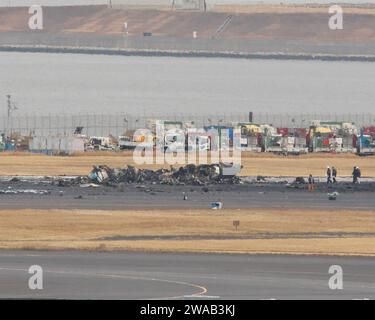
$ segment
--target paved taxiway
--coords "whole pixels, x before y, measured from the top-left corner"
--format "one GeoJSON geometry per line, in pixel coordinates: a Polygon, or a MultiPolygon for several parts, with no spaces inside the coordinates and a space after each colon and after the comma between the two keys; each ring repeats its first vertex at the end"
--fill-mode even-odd
{"type": "Polygon", "coordinates": [[[0,298],[20,298],[105,299],[311,299],[375,299],[375,258],[357,257],[288,256],[280,255],[273,256],[168,254],[124,253],[55,252],[0,251],[0,298]],[[28,268],[32,265],[40,265],[44,271],[44,290],[31,291],[28,287],[28,268]],[[331,265],[340,265],[343,269],[344,290],[329,290],[328,285],[329,276],[328,271],[331,265]]]}

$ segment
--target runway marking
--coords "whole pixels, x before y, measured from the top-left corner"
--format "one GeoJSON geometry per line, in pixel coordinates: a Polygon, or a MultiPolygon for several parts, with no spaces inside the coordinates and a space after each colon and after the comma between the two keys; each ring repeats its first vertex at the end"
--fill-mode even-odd
{"type": "MultiPolygon", "coordinates": [[[[0,257],[20,257],[20,255],[18,254],[0,254],[0,257]]],[[[23,257],[42,257],[42,255],[34,254],[23,254],[23,257]]]]}
{"type": "Polygon", "coordinates": [[[220,296],[216,296],[202,295],[186,295],[182,297],[187,298],[195,298],[210,299],[218,299],[222,298],[220,296]]]}
{"type": "Polygon", "coordinates": [[[9,271],[29,271],[27,269],[23,269],[13,268],[0,268],[0,270],[9,271]]]}
{"type": "MultiPolygon", "coordinates": [[[[192,287],[199,289],[199,291],[190,295],[198,298],[203,296],[208,292],[207,288],[203,286],[191,283],[179,281],[164,279],[152,278],[131,276],[111,274],[99,273],[78,272],[70,271],[61,271],[55,270],[43,269],[44,272],[48,273],[63,274],[67,274],[89,276],[96,276],[110,278],[115,278],[137,280],[152,281],[168,283],[175,284],[192,287]]],[[[185,295],[181,295],[179,296],[164,297],[148,298],[144,298],[144,300],[165,300],[180,299],[185,297],[185,295]]],[[[28,272],[28,269],[16,268],[9,268],[0,267],[0,270],[9,271],[21,271],[28,272]]]]}

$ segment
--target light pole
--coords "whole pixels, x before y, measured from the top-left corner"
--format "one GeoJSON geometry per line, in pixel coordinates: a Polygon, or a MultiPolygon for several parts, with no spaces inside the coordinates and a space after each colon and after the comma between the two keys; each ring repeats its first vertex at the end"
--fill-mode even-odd
{"type": "Polygon", "coordinates": [[[128,133],[129,129],[129,119],[128,121],[127,117],[124,118],[124,123],[126,123],[126,135],[128,133]]]}
{"type": "MultiPolygon", "coordinates": [[[[7,101],[7,131],[9,130],[9,126],[12,114],[14,111],[18,110],[18,109],[14,103],[12,103],[11,99],[11,95],[7,94],[9,95],[6,95],[7,101]]],[[[9,131],[12,131],[12,127],[11,130],[9,131]]]]}
{"type": "Polygon", "coordinates": [[[128,28],[128,23],[126,20],[124,23],[124,36],[123,34],[124,39],[123,44],[126,49],[128,46],[128,37],[129,33],[128,28]]]}

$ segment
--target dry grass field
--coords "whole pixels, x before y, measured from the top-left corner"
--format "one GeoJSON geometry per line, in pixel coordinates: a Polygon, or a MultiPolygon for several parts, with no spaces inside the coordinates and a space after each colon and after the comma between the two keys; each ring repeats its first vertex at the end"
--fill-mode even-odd
{"type": "Polygon", "coordinates": [[[120,211],[60,210],[31,210],[0,210],[0,249],[39,249],[60,250],[65,249],[151,251],[196,252],[249,253],[327,254],[348,255],[375,255],[375,211],[333,211],[293,210],[284,211],[276,209],[253,209],[213,211],[209,210],[171,210],[167,211],[155,210],[120,211]],[[237,232],[233,226],[233,220],[240,220],[240,225],[237,232]]]}
{"type": "MultiPolygon", "coordinates": [[[[240,174],[242,176],[254,176],[258,175],[271,176],[306,176],[311,173],[315,176],[324,176],[327,165],[335,166],[338,170],[340,176],[350,176],[354,165],[360,166],[364,177],[365,176],[375,177],[375,157],[358,157],[354,155],[315,154],[300,156],[291,156],[287,157],[268,154],[243,154],[242,159],[243,168],[240,174]]],[[[104,153],[88,153],[72,156],[53,156],[39,155],[24,153],[2,153],[0,156],[0,175],[8,176],[21,175],[85,175],[89,173],[93,165],[105,164],[114,167],[123,167],[127,164],[134,164],[131,153],[104,153]]],[[[148,165],[140,167],[145,167],[156,169],[160,167],[156,165],[148,165]]],[[[163,167],[170,167],[166,165],[163,167]]]]}

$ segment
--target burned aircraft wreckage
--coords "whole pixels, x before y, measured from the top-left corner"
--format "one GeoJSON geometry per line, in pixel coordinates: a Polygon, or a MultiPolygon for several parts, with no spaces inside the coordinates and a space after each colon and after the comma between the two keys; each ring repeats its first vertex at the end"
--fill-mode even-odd
{"type": "Polygon", "coordinates": [[[240,169],[238,165],[220,163],[218,164],[211,164],[199,165],[189,164],[185,166],[177,168],[171,166],[171,169],[160,169],[156,170],[146,169],[142,169],[129,165],[124,168],[111,168],[105,165],[94,166],[87,178],[89,182],[98,184],[113,185],[121,183],[149,183],[156,184],[179,185],[196,185],[219,184],[236,184],[240,182],[240,178],[236,176],[240,169]]]}

